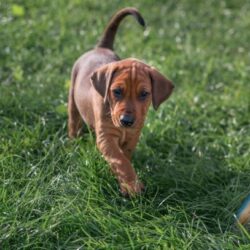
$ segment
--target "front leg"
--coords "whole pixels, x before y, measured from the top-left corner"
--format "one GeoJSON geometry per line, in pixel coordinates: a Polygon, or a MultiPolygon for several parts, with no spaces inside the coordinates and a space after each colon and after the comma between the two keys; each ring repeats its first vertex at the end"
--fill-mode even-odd
{"type": "Polygon", "coordinates": [[[104,133],[97,133],[97,146],[110,166],[112,171],[118,180],[121,190],[123,194],[135,195],[136,193],[140,193],[143,188],[143,184],[139,180],[137,175],[129,160],[119,146],[119,137],[113,134],[115,133],[110,134],[104,133]]]}

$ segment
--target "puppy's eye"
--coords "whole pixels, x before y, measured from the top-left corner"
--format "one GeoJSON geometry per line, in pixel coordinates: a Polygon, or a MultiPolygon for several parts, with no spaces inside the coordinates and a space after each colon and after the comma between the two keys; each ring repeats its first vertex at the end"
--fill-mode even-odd
{"type": "Polygon", "coordinates": [[[114,96],[119,99],[122,98],[123,90],[120,88],[116,88],[118,89],[114,89],[113,92],[114,96]]]}
{"type": "Polygon", "coordinates": [[[140,92],[139,97],[140,100],[145,100],[149,94],[149,92],[143,90],[143,91],[140,92]]]}

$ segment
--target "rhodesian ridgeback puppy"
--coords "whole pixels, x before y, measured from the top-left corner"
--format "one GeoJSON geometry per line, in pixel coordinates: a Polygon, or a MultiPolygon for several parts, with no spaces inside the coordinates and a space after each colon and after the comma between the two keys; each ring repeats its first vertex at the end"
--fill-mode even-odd
{"type": "Polygon", "coordinates": [[[68,131],[69,137],[76,137],[83,126],[83,122],[95,131],[97,146],[110,166],[112,171],[117,178],[122,192],[124,194],[134,195],[141,192],[143,186],[130,162],[131,156],[137,144],[147,111],[152,101],[153,108],[157,109],[161,103],[169,97],[173,89],[172,83],[155,69],[136,59],[131,58],[122,60],[113,52],[113,44],[116,32],[120,22],[126,15],[133,15],[140,24],[144,26],[144,20],[138,11],[133,8],[125,8],[120,11],[112,18],[105,31],[101,40],[95,48],[81,56],[74,65],[72,72],[71,85],[68,102],[68,131]]]}

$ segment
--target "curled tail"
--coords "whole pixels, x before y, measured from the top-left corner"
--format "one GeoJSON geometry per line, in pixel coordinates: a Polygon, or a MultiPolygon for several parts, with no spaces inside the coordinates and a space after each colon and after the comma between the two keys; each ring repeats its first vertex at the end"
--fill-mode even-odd
{"type": "Polygon", "coordinates": [[[109,23],[106,28],[99,43],[98,42],[97,47],[106,48],[113,50],[113,45],[116,33],[120,23],[123,19],[125,17],[128,15],[133,15],[134,17],[141,26],[145,27],[145,22],[143,18],[137,9],[129,7],[121,10],[114,15],[109,23]]]}

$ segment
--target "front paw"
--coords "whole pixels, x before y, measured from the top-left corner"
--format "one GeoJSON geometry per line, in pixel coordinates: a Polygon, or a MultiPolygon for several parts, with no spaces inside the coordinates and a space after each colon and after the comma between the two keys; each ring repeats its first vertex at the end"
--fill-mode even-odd
{"type": "Polygon", "coordinates": [[[136,196],[137,194],[141,194],[144,191],[145,187],[144,189],[144,184],[137,179],[135,181],[129,182],[124,182],[120,183],[121,193],[125,196],[131,196],[129,197],[136,196]]]}

